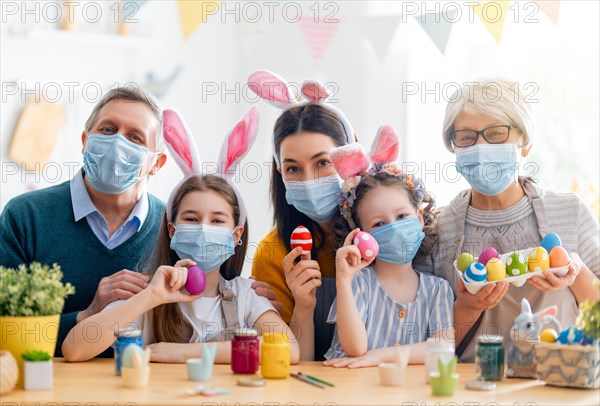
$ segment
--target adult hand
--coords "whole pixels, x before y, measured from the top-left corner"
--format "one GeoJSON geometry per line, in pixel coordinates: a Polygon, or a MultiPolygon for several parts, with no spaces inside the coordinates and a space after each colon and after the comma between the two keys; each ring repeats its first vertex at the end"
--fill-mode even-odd
{"type": "Polygon", "coordinates": [[[148,286],[149,277],[140,273],[124,269],[110,276],[101,279],[92,302],[86,309],[78,314],[77,319],[78,322],[88,317],[100,312],[109,304],[118,300],[125,300],[140,292],[148,286]]]}
{"type": "Polygon", "coordinates": [[[500,281],[493,283],[488,283],[480,290],[475,295],[468,292],[463,282],[462,278],[458,278],[457,297],[455,306],[465,311],[475,313],[478,315],[485,310],[496,306],[502,299],[508,291],[509,285],[507,281],[500,281]]]}
{"type": "Polygon", "coordinates": [[[558,276],[547,270],[543,272],[544,277],[536,276],[529,279],[528,282],[531,286],[543,291],[550,291],[559,290],[570,287],[575,281],[581,269],[587,268],[577,253],[570,253],[572,261],[567,273],[562,276],[558,276]]]}
{"type": "Polygon", "coordinates": [[[295,306],[300,306],[306,309],[314,310],[316,303],[316,290],[321,284],[321,274],[319,264],[310,258],[310,253],[306,255],[302,255],[302,247],[297,247],[285,256],[283,263],[283,267],[287,285],[293,295],[295,302],[295,306]],[[296,264],[293,262],[299,257],[301,257],[300,261],[296,264]]]}
{"type": "Polygon", "coordinates": [[[256,280],[253,275],[248,278],[254,280],[251,286],[254,290],[257,295],[267,298],[271,303],[276,310],[280,312],[283,307],[282,303],[276,301],[275,291],[271,289],[270,285],[269,283],[256,280]]]}

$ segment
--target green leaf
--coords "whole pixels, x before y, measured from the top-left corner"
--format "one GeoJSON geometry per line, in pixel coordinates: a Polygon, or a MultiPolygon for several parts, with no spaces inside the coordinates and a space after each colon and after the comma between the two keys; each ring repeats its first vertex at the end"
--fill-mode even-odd
{"type": "Polygon", "coordinates": [[[24,361],[34,362],[39,361],[47,361],[52,359],[51,355],[47,352],[46,351],[34,350],[29,350],[24,353],[21,356],[24,361]]]}

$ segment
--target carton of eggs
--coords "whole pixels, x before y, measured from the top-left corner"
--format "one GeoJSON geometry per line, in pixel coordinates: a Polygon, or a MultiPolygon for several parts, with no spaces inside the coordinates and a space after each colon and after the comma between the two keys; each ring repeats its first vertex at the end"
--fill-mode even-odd
{"type": "Polygon", "coordinates": [[[360,231],[354,236],[353,244],[357,246],[360,252],[361,256],[364,260],[369,261],[373,260],[377,255],[379,251],[379,246],[375,238],[371,236],[368,232],[360,231]]]}
{"type": "Polygon", "coordinates": [[[571,263],[570,257],[565,249],[561,245],[560,239],[556,233],[549,233],[543,238],[540,246],[499,255],[494,247],[486,247],[481,253],[479,257],[474,257],[467,252],[463,252],[454,263],[456,271],[464,280],[466,289],[472,294],[476,293],[487,283],[494,283],[501,280],[505,280],[517,287],[521,286],[531,277],[537,276],[544,277],[544,272],[548,270],[558,276],[562,276],[567,273],[571,263]],[[552,249],[549,253],[544,246],[552,249]]]}
{"type": "Polygon", "coordinates": [[[464,276],[464,280],[469,283],[476,284],[483,284],[486,280],[487,272],[486,268],[482,263],[478,262],[474,262],[474,263],[468,266],[465,271],[464,276]]]}
{"type": "Polygon", "coordinates": [[[296,227],[292,233],[290,240],[291,249],[293,250],[298,247],[302,247],[302,255],[306,255],[310,253],[313,243],[312,236],[309,230],[305,226],[299,225],[301,226],[296,227]]]}

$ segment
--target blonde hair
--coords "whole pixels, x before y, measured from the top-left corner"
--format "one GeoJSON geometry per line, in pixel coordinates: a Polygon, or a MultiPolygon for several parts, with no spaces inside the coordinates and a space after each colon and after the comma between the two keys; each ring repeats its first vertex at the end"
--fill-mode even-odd
{"type": "Polygon", "coordinates": [[[520,130],[522,134],[520,142],[520,147],[527,148],[531,145],[533,136],[533,118],[530,103],[525,100],[527,95],[518,83],[500,78],[482,79],[473,83],[467,83],[452,94],[446,108],[443,126],[443,138],[445,146],[450,152],[454,151],[451,138],[451,133],[454,129],[454,123],[458,115],[462,112],[473,114],[480,114],[501,120],[520,130]]]}

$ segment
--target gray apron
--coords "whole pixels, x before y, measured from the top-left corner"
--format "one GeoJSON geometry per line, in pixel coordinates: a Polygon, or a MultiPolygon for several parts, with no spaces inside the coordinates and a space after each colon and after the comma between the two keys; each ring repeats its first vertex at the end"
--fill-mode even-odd
{"type": "Polygon", "coordinates": [[[325,359],[324,355],[330,348],[334,333],[335,328],[335,324],[328,324],[327,320],[331,306],[336,296],[336,278],[321,278],[322,285],[316,289],[316,304],[313,317],[314,323],[314,352],[316,361],[321,361],[325,359]]]}
{"type": "MultiPolygon", "coordinates": [[[[497,334],[504,336],[504,344],[507,349],[510,343],[509,331],[514,319],[520,312],[522,298],[528,298],[534,313],[553,304],[559,307],[557,318],[563,323],[575,320],[578,310],[574,296],[568,288],[551,292],[543,292],[525,283],[521,288],[509,284],[509,289],[505,296],[495,308],[485,310],[482,315],[474,326],[455,326],[459,328],[470,330],[462,343],[457,343],[457,353],[462,362],[474,362],[476,342],[476,337],[482,334],[497,334]]],[[[523,230],[518,239],[501,235],[495,236],[488,240],[483,241],[479,238],[469,238],[464,235],[466,215],[470,199],[465,199],[464,207],[459,208],[455,221],[455,227],[461,237],[454,259],[458,257],[461,252],[469,252],[476,257],[486,246],[493,246],[500,254],[539,246],[542,237],[550,232],[547,213],[542,198],[529,179],[521,179],[522,186],[532,205],[538,227],[537,229],[523,230]]],[[[444,261],[441,267],[441,275],[451,276],[456,287],[458,276],[451,261],[444,261]]]]}
{"type": "MultiPolygon", "coordinates": [[[[227,288],[224,279],[220,275],[218,288],[220,293],[221,299],[222,325],[223,327],[221,331],[203,341],[204,342],[213,342],[232,341],[235,330],[240,327],[237,312],[237,297],[232,289],[227,288]]],[[[195,330],[189,342],[196,342],[198,337],[195,330]]]]}

